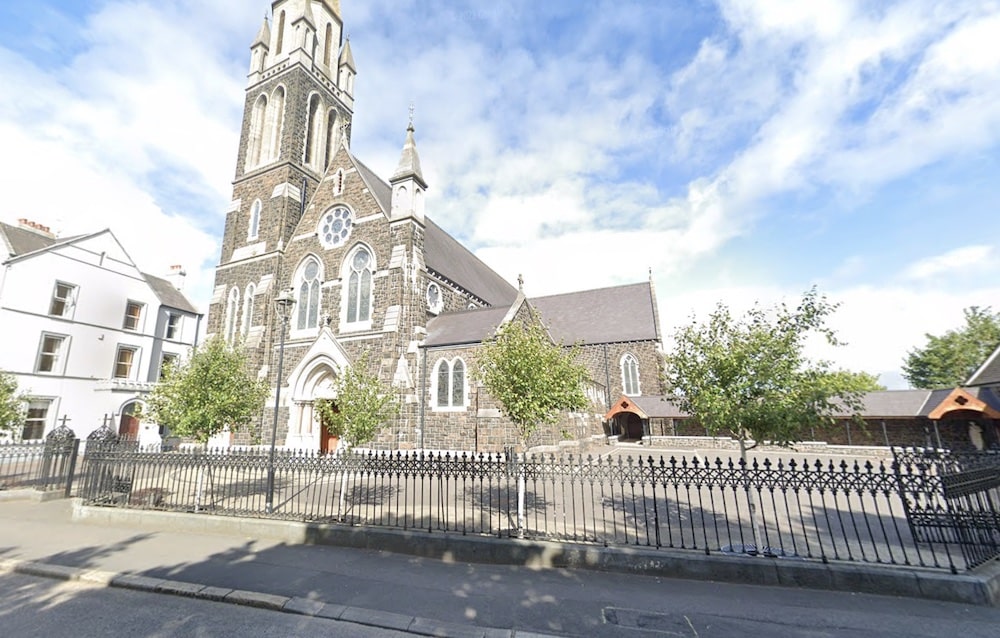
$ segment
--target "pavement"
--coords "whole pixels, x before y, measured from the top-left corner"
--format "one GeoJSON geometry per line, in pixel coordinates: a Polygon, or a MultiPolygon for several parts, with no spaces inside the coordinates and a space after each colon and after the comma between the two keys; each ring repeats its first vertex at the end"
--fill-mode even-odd
{"type": "MultiPolygon", "coordinates": [[[[966,636],[991,636],[1000,620],[1000,608],[876,595],[668,578],[656,573],[634,573],[546,567],[538,563],[514,565],[471,563],[442,552],[438,559],[365,548],[300,543],[274,534],[259,534],[261,527],[238,528],[238,518],[212,532],[198,531],[177,522],[222,518],[183,514],[118,520],[98,517],[112,508],[81,508],[95,515],[74,518],[74,501],[0,500],[0,573],[11,572],[208,600],[343,621],[419,635],[450,637],[631,636],[667,635],[712,636],[712,628],[747,628],[769,635],[849,635],[842,630],[893,635],[902,617],[910,623],[905,636],[934,636],[958,632],[966,636]],[[826,618],[839,630],[834,633],[816,633],[826,618]]],[[[273,525],[294,529],[296,525],[267,521],[273,525]]]]}

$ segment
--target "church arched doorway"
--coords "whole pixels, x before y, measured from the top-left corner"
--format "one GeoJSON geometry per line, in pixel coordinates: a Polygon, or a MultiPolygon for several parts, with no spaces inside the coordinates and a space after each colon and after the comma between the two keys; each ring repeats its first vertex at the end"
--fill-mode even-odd
{"type": "Polygon", "coordinates": [[[311,449],[329,453],[336,449],[338,440],[327,428],[329,417],[324,415],[324,405],[336,410],[336,396],[335,385],[337,374],[327,357],[320,357],[307,364],[296,377],[289,380],[292,391],[286,446],[301,449],[311,449]]]}
{"type": "Polygon", "coordinates": [[[320,444],[319,449],[321,453],[331,453],[335,452],[339,443],[339,437],[331,432],[330,415],[339,413],[339,409],[335,401],[331,398],[316,398],[314,401],[314,410],[316,413],[316,418],[319,423],[319,430],[320,444]]]}
{"type": "Polygon", "coordinates": [[[619,417],[622,423],[622,438],[628,440],[641,440],[644,433],[643,422],[638,414],[630,413],[622,413],[619,417]]]}

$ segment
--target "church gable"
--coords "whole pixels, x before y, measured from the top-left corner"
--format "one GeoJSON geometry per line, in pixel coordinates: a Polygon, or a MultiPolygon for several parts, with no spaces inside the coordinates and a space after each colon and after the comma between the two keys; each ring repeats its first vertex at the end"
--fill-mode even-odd
{"type": "Polygon", "coordinates": [[[306,336],[323,326],[329,326],[336,334],[397,332],[401,328],[404,315],[402,302],[398,294],[405,271],[415,273],[411,266],[415,233],[409,224],[391,223],[372,183],[372,179],[343,145],[338,150],[311,197],[286,249],[287,266],[286,285],[293,289],[298,304],[292,326],[293,335],[306,336]]]}

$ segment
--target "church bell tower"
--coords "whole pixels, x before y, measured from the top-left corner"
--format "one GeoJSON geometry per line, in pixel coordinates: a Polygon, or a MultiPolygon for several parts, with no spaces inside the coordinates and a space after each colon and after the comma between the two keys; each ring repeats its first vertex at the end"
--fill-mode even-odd
{"type": "Polygon", "coordinates": [[[252,362],[265,374],[271,357],[269,332],[275,329],[273,302],[283,275],[283,254],[308,200],[316,190],[328,164],[341,144],[349,145],[354,102],[355,64],[349,41],[345,36],[339,0],[275,0],[250,46],[250,60],[244,112],[231,201],[227,211],[222,247],[209,313],[208,332],[245,345],[252,362]]]}

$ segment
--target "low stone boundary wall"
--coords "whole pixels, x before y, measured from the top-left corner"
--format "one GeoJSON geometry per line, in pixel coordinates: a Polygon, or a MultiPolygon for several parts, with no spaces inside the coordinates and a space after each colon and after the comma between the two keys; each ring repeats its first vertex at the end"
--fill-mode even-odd
{"type": "MultiPolygon", "coordinates": [[[[830,444],[819,441],[802,441],[794,444],[791,448],[762,443],[753,449],[757,451],[779,452],[783,451],[812,454],[820,456],[842,456],[887,459],[892,458],[891,448],[884,446],[853,446],[830,444]]],[[[688,450],[702,452],[709,450],[716,452],[739,452],[739,442],[731,437],[688,436],[647,436],[642,439],[641,445],[654,449],[671,450],[688,450]]],[[[752,445],[753,441],[747,442],[752,445]]]]}

